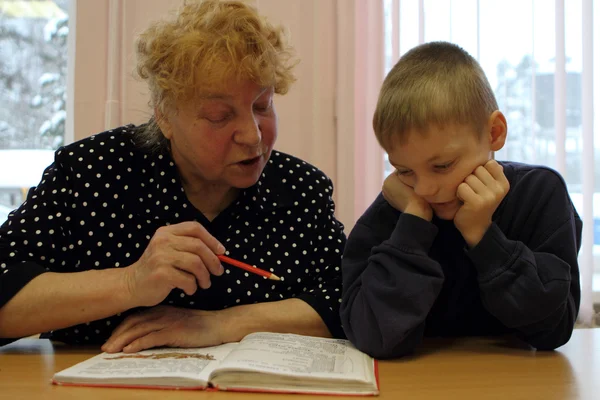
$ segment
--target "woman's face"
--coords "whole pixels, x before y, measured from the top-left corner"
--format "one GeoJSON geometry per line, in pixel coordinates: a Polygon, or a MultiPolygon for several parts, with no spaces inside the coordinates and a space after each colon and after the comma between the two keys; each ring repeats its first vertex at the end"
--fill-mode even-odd
{"type": "Polygon", "coordinates": [[[257,182],[269,158],[277,136],[277,118],[273,105],[274,92],[272,87],[261,87],[250,81],[241,81],[207,92],[199,94],[189,101],[178,104],[176,110],[164,116],[159,124],[164,135],[170,142],[172,155],[186,185],[220,187],[225,189],[250,187],[257,182]]]}

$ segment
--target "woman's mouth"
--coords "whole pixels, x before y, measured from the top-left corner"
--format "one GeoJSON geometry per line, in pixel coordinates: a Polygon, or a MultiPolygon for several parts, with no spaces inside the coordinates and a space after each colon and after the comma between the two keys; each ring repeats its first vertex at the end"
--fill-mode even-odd
{"type": "Polygon", "coordinates": [[[246,166],[250,166],[254,165],[258,163],[261,157],[262,156],[258,156],[256,157],[244,160],[238,163],[246,166]]]}

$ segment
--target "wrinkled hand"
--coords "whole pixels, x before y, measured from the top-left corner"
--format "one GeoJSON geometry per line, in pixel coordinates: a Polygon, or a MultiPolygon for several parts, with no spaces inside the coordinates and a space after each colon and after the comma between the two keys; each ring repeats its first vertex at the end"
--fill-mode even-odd
{"type": "Polygon", "coordinates": [[[433,215],[433,211],[431,207],[424,199],[417,195],[411,187],[402,182],[397,173],[392,173],[385,179],[382,190],[383,196],[390,205],[399,211],[404,213],[411,214],[431,222],[433,215]]]}
{"type": "Polygon", "coordinates": [[[188,295],[193,295],[199,286],[206,289],[210,286],[210,274],[220,276],[223,272],[223,268],[216,254],[224,254],[225,248],[202,225],[196,222],[184,222],[178,224],[162,227],[158,229],[150,241],[143,254],[138,261],[124,269],[125,286],[131,299],[132,306],[155,306],[167,297],[171,290],[178,288],[184,291],[188,295]]]}
{"type": "Polygon", "coordinates": [[[203,347],[223,344],[221,330],[223,325],[219,311],[209,311],[195,310],[165,306],[157,306],[126,318],[113,332],[111,336],[103,346],[102,350],[109,353],[120,352],[131,353],[158,346],[177,347],[203,347]]]}
{"type": "Polygon", "coordinates": [[[503,167],[494,160],[490,160],[484,166],[480,166],[459,185],[457,191],[457,197],[464,203],[457,212],[454,218],[454,224],[461,233],[467,243],[471,248],[477,245],[484,235],[491,224],[493,214],[509,190],[510,185],[503,171],[503,167]]]}

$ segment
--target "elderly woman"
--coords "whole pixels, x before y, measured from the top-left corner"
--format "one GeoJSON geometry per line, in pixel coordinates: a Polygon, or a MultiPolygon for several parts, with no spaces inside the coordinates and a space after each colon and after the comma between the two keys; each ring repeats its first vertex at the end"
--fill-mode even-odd
{"type": "Polygon", "coordinates": [[[277,118],[273,103],[274,94],[285,94],[293,81],[291,55],[280,29],[272,26],[247,5],[234,1],[208,1],[185,5],[174,20],[153,25],[138,39],[138,73],[149,85],[154,115],[147,125],[119,127],[58,149],[53,163],[19,209],[13,211],[0,230],[0,336],[2,343],[42,331],[45,337],[69,343],[100,344],[106,352],[132,352],[156,346],[196,347],[235,341],[254,331],[287,332],[327,337],[343,335],[338,313],[341,290],[340,260],[345,240],[342,224],[335,219],[331,180],[315,167],[292,156],[272,150],[277,136],[277,118]],[[283,279],[275,282],[220,262],[217,256],[223,254],[274,273],[283,279]]]}

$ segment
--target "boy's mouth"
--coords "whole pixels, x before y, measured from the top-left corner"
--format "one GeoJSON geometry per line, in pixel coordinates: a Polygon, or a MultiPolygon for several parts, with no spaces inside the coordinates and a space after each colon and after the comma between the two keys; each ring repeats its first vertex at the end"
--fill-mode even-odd
{"type": "Polygon", "coordinates": [[[452,205],[454,202],[454,200],[451,201],[445,202],[431,203],[430,202],[431,206],[438,207],[443,207],[452,205]]]}

